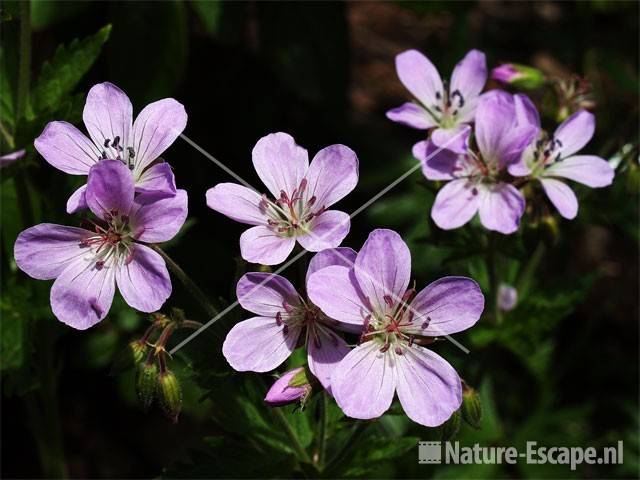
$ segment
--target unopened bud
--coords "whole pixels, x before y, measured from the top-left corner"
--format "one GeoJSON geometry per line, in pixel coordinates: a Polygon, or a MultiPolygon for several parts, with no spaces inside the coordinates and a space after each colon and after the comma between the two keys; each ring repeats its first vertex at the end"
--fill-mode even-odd
{"type": "Polygon", "coordinates": [[[179,381],[173,372],[167,370],[159,375],[158,378],[159,389],[158,391],[160,403],[166,415],[175,423],[177,423],[179,412],[180,414],[182,403],[182,393],[179,381]]]}
{"type": "Polygon", "coordinates": [[[461,406],[462,417],[466,423],[476,429],[480,428],[480,422],[482,415],[482,410],[480,398],[477,391],[463,383],[462,408],[461,406]]]}
{"type": "Polygon", "coordinates": [[[146,356],[148,347],[145,341],[140,340],[136,340],[131,342],[122,350],[118,353],[113,362],[111,369],[111,375],[115,375],[124,371],[141,362],[146,356]]]}
{"type": "Polygon", "coordinates": [[[492,70],[491,74],[491,78],[505,84],[508,84],[520,89],[529,90],[537,89],[543,85],[546,80],[545,76],[542,71],[526,65],[510,63],[500,65],[492,70]]]}
{"type": "Polygon", "coordinates": [[[516,307],[518,299],[518,294],[517,290],[513,286],[506,284],[501,284],[499,287],[497,295],[498,295],[498,305],[501,310],[505,312],[511,311],[516,307]]]}
{"type": "Polygon", "coordinates": [[[136,386],[137,394],[142,407],[146,410],[153,402],[155,398],[157,389],[158,371],[157,366],[153,363],[149,364],[145,363],[141,363],[138,368],[136,386]]]}
{"type": "Polygon", "coordinates": [[[460,429],[461,423],[461,417],[460,410],[456,410],[451,416],[440,428],[441,440],[444,441],[448,441],[455,437],[460,429]]]}
{"type": "Polygon", "coordinates": [[[276,380],[268,392],[264,400],[269,406],[280,406],[285,405],[299,401],[304,401],[309,395],[312,389],[308,376],[304,367],[300,367],[289,371],[276,380]]]}

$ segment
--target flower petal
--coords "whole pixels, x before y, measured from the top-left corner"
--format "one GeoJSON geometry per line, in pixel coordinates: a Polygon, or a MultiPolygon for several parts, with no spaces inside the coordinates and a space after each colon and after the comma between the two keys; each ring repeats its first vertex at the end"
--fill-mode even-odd
{"type": "Polygon", "coordinates": [[[382,312],[386,310],[385,296],[390,296],[395,304],[403,296],[409,284],[411,271],[411,254],[406,244],[397,232],[386,229],[377,229],[370,233],[366,241],[357,256],[354,268],[355,277],[361,290],[375,310],[382,312]]]}
{"type": "Polygon", "coordinates": [[[504,234],[509,234],[515,232],[518,228],[522,214],[524,213],[525,203],[524,197],[520,191],[512,185],[504,183],[493,185],[481,187],[481,200],[479,210],[480,219],[483,226],[488,229],[497,231],[504,234]]]}
{"type": "Polygon", "coordinates": [[[392,355],[379,352],[381,346],[375,342],[371,341],[362,344],[351,350],[337,366],[332,374],[331,383],[332,393],[338,405],[348,417],[360,419],[368,419],[380,417],[390,406],[394,396],[396,385],[396,367],[392,355]]]}
{"type": "Polygon", "coordinates": [[[52,279],[58,277],[64,269],[80,257],[86,254],[88,248],[79,246],[83,239],[91,235],[86,229],[43,223],[29,228],[21,232],[17,237],[14,248],[14,256],[17,266],[31,277],[42,280],[52,279]]]}
{"type": "Polygon", "coordinates": [[[404,329],[404,331],[432,337],[452,334],[468,329],[478,321],[484,308],[484,297],[477,283],[470,278],[453,276],[439,279],[431,283],[417,294],[410,305],[414,314],[413,323],[414,327],[404,329]]]}
{"type": "Polygon", "coordinates": [[[337,247],[339,248],[328,249],[321,251],[314,255],[309,264],[306,275],[306,282],[307,284],[311,275],[317,271],[330,266],[343,266],[349,268],[349,269],[353,267],[357,253],[353,249],[346,247],[337,247]]]}
{"type": "Polygon", "coordinates": [[[456,66],[453,71],[449,90],[451,95],[457,90],[462,96],[465,103],[469,102],[479,96],[486,82],[488,73],[486,63],[486,58],[485,54],[477,50],[471,50],[466,55],[456,66]]]}
{"type": "Polygon", "coordinates": [[[136,176],[140,175],[148,165],[159,157],[177,138],[183,132],[187,122],[187,115],[183,105],[172,98],[166,98],[147,105],[138,115],[133,125],[133,139],[131,143],[135,153],[134,162],[136,176]]]}
{"type": "Polygon", "coordinates": [[[325,389],[330,393],[331,376],[340,361],[349,353],[350,349],[345,340],[334,332],[320,328],[315,328],[318,335],[318,340],[311,339],[307,342],[308,360],[309,368],[313,374],[320,382],[325,389]]]}
{"type": "Polygon", "coordinates": [[[266,225],[267,221],[266,215],[261,209],[259,205],[262,199],[261,195],[253,190],[241,185],[233,183],[220,183],[206,191],[206,202],[208,207],[236,221],[251,225],[266,225]]]}
{"type": "Polygon", "coordinates": [[[305,177],[307,179],[306,198],[316,197],[315,205],[322,207],[328,207],[334,204],[344,197],[354,189],[358,181],[358,160],[354,151],[343,145],[331,145],[319,151],[312,160],[305,177]]]}
{"type": "Polygon", "coordinates": [[[172,287],[168,271],[165,262],[159,254],[147,246],[136,244],[132,248],[131,256],[126,263],[116,268],[116,279],[119,290],[126,302],[132,307],[142,312],[153,312],[159,310],[171,294],[172,287]]]}
{"type": "Polygon", "coordinates": [[[299,186],[307,171],[309,164],[307,151],[296,144],[294,139],[289,134],[278,132],[262,137],[255,146],[252,152],[253,165],[258,175],[274,197],[279,198],[282,189],[289,195],[299,186]]]}
{"type": "Polygon", "coordinates": [[[418,346],[403,350],[405,355],[397,356],[397,393],[404,410],[408,417],[419,424],[429,427],[434,427],[442,424],[460,407],[462,399],[462,389],[459,376],[450,364],[434,352],[418,346]]]}
{"type": "Polygon", "coordinates": [[[554,139],[559,141],[560,143],[556,151],[561,152],[563,158],[567,157],[578,151],[586,145],[592,139],[595,129],[595,116],[586,110],[579,110],[565,120],[556,130],[554,134],[554,139]]]}
{"type": "Polygon", "coordinates": [[[347,235],[350,228],[350,218],[347,213],[336,210],[328,210],[313,219],[309,232],[296,237],[299,243],[308,251],[317,252],[322,250],[339,246],[347,235]]]}
{"type": "Polygon", "coordinates": [[[566,178],[575,181],[593,188],[605,187],[611,184],[613,180],[615,172],[608,162],[599,157],[590,155],[579,155],[567,158],[551,165],[544,173],[545,176],[560,177],[566,178]]]}
{"type": "Polygon", "coordinates": [[[468,139],[471,132],[471,127],[466,124],[460,124],[452,128],[438,128],[433,131],[431,135],[431,140],[435,146],[457,153],[465,153],[468,147],[468,139]]]}
{"type": "Polygon", "coordinates": [[[310,300],[331,318],[352,325],[363,325],[365,317],[370,314],[370,308],[365,300],[354,276],[353,269],[343,266],[336,265],[323,268],[310,275],[307,280],[307,293],[310,300]]]}
{"type": "Polygon", "coordinates": [[[399,123],[415,129],[425,130],[434,127],[436,123],[429,113],[422,107],[413,102],[407,102],[402,105],[386,112],[387,118],[397,123],[399,123]]]}
{"type": "Polygon", "coordinates": [[[52,287],[50,294],[51,307],[54,314],[60,321],[76,329],[84,330],[94,325],[103,319],[110,309],[115,291],[115,268],[98,268],[93,260],[79,258],[68,266],[58,277],[52,287]]]}
{"type": "Polygon", "coordinates": [[[257,263],[265,265],[276,265],[283,262],[289,256],[295,245],[295,237],[283,237],[275,233],[269,228],[265,226],[256,226],[244,231],[240,238],[240,246],[242,258],[251,263],[257,263]]]}
{"type": "Polygon", "coordinates": [[[514,102],[516,117],[518,123],[531,125],[537,127],[541,127],[540,117],[536,107],[528,96],[524,94],[514,94],[514,102]]]}
{"type": "Polygon", "coordinates": [[[16,151],[0,156],[0,169],[5,167],[9,165],[19,159],[23,158],[26,154],[26,149],[21,149],[16,151]]]}
{"type": "Polygon", "coordinates": [[[237,283],[236,292],[238,301],[244,309],[256,314],[267,317],[275,318],[279,312],[286,318],[286,305],[293,307],[297,307],[300,303],[300,299],[293,285],[286,279],[279,275],[269,273],[255,272],[244,274],[237,283]]]}
{"type": "Polygon", "coordinates": [[[396,68],[399,78],[406,88],[424,105],[430,108],[435,105],[442,104],[443,86],[441,78],[437,70],[428,58],[416,50],[408,50],[396,56],[396,68]],[[435,98],[438,92],[440,95],[440,99],[435,98]]]}
{"type": "Polygon", "coordinates": [[[167,241],[174,237],[182,227],[187,217],[188,211],[188,199],[186,190],[177,190],[174,197],[159,197],[152,193],[141,194],[136,196],[130,215],[130,224],[134,239],[144,242],[155,243],[167,241]]]}
{"type": "Polygon", "coordinates": [[[135,189],[136,193],[152,193],[163,196],[172,196],[176,194],[176,189],[175,178],[171,166],[165,162],[159,162],[143,171],[141,175],[137,179],[135,183],[135,189]]]}
{"type": "Polygon", "coordinates": [[[572,189],[564,183],[562,181],[550,178],[540,178],[540,181],[547,196],[552,203],[563,217],[570,220],[576,217],[578,210],[578,201],[572,189]]]}
{"type": "Polygon", "coordinates": [[[274,369],[284,362],[295,349],[300,333],[300,328],[287,328],[285,333],[284,324],[278,326],[274,318],[255,317],[236,324],[229,332],[223,344],[222,351],[229,364],[237,371],[245,371],[266,372],[274,369]]]}
{"type": "Polygon", "coordinates": [[[87,185],[87,188],[85,197],[87,204],[93,213],[101,219],[105,219],[105,214],[115,210],[121,214],[128,215],[131,209],[134,198],[134,182],[130,171],[121,161],[113,160],[103,160],[90,169],[87,185]]]}
{"type": "Polygon", "coordinates": [[[425,177],[430,180],[450,180],[454,178],[454,172],[456,168],[458,160],[458,155],[450,150],[438,147],[432,142],[428,140],[424,140],[415,144],[412,149],[413,156],[421,162],[422,167],[422,171],[425,177]]]}
{"type": "Polygon", "coordinates": [[[480,203],[480,197],[478,187],[465,179],[459,179],[447,183],[438,193],[431,211],[432,218],[438,227],[446,230],[458,228],[471,220],[478,210],[480,203]]]}
{"type": "Polygon", "coordinates": [[[107,151],[110,159],[116,157],[116,152],[112,147],[110,153],[105,144],[106,139],[113,143],[114,137],[119,137],[118,145],[124,148],[130,145],[132,120],[132,105],[126,94],[116,86],[108,82],[94,85],[89,91],[83,112],[83,120],[91,138],[98,149],[107,151]]]}
{"type": "Polygon", "coordinates": [[[74,126],[66,122],[55,121],[47,124],[40,136],[34,140],[34,147],[46,161],[54,167],[66,173],[74,175],[87,175],[91,167],[99,161],[101,153],[92,142],[74,126]]]}
{"type": "Polygon", "coordinates": [[[85,184],[78,188],[69,198],[67,202],[66,209],[68,214],[73,214],[88,207],[86,200],[86,191],[87,185],[85,184]]]}

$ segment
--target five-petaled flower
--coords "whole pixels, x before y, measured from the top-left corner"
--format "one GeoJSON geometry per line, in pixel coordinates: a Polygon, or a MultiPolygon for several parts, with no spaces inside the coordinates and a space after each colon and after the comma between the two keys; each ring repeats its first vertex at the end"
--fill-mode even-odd
{"type": "Polygon", "coordinates": [[[352,418],[367,419],[381,416],[390,406],[396,391],[406,414],[413,420],[423,425],[434,426],[442,424],[461,405],[461,382],[455,370],[441,357],[418,344],[432,337],[455,333],[467,329],[477,322],[484,308],[484,297],[475,281],[462,277],[447,277],[437,280],[415,295],[415,290],[408,289],[411,271],[411,259],[408,247],[395,231],[381,229],[372,231],[352,267],[336,265],[320,269],[308,278],[308,297],[328,316],[342,322],[363,328],[361,343],[347,354],[334,370],[331,379],[332,393],[344,413],[352,418]]]}
{"type": "MultiPolygon", "coordinates": [[[[153,193],[168,196],[175,195],[176,191],[174,176],[168,164],[158,160],[161,154],[169,147],[185,128],[187,116],[183,105],[171,98],[162,99],[146,106],[133,122],[132,104],[126,94],[113,84],[106,82],[93,86],[89,91],[83,113],[83,120],[89,135],[90,139],[72,125],[63,121],[55,121],[48,124],[34,143],[37,150],[51,165],[64,172],[74,175],[87,175],[93,165],[105,159],[118,160],[130,169],[135,183],[137,193],[153,193]]],[[[73,213],[86,207],[86,184],[74,192],[67,202],[67,213],[73,213]]]]}
{"type": "MultiPolygon", "coordinates": [[[[361,330],[361,325],[352,325],[348,322],[344,323],[328,317],[307,299],[297,293],[289,281],[278,275],[267,273],[248,273],[241,278],[237,286],[237,298],[243,308],[258,315],[235,325],[228,334],[223,345],[223,353],[230,365],[237,371],[247,371],[266,372],[274,369],[284,362],[299,344],[306,345],[309,368],[326,390],[330,390],[330,380],[332,371],[349,350],[345,340],[338,334],[338,330],[357,333],[361,330]]],[[[336,265],[347,267],[355,260],[356,253],[348,248],[327,249],[315,255],[311,261],[307,273],[307,281],[314,273],[336,265]]]]}
{"type": "MultiPolygon", "coordinates": [[[[578,201],[571,188],[559,179],[564,178],[595,188],[606,187],[612,183],[614,176],[614,170],[605,159],[592,155],[574,155],[591,140],[595,129],[595,116],[586,110],[579,110],[559,125],[551,137],[541,129],[538,136],[527,148],[518,162],[509,166],[509,173],[514,176],[535,178],[539,180],[548,198],[562,216],[568,219],[574,219],[578,211],[578,201]]],[[[535,127],[540,128],[539,115],[533,104],[527,103],[527,117],[535,127]]]]}
{"type": "Polygon", "coordinates": [[[387,112],[387,117],[391,120],[418,129],[425,130],[435,128],[431,134],[431,141],[437,146],[461,153],[467,149],[467,141],[471,131],[470,124],[474,119],[478,100],[487,79],[486,59],[484,53],[473,49],[455,66],[449,87],[442,80],[437,70],[428,58],[416,50],[408,50],[396,56],[396,69],[402,83],[420,103],[409,102],[387,112]]]}
{"type": "Polygon", "coordinates": [[[117,285],[125,301],[134,308],[143,312],[152,312],[159,309],[171,293],[171,283],[165,263],[159,254],[141,242],[157,243],[169,240],[179,231],[187,216],[187,192],[178,189],[173,197],[159,197],[153,194],[134,194],[134,182],[129,170],[123,162],[115,160],[104,160],[93,166],[89,172],[86,193],[87,206],[98,217],[93,230],[50,224],[40,224],[21,232],[15,243],[14,254],[18,267],[33,278],[45,280],[56,279],[51,290],[50,300],[53,312],[59,320],[77,329],[87,329],[103,319],[109,311],[117,285]]]}
{"type": "Polygon", "coordinates": [[[493,90],[483,95],[478,104],[475,126],[475,141],[479,151],[468,150],[461,155],[451,151],[439,149],[430,141],[421,141],[413,147],[413,155],[422,162],[422,170],[428,180],[450,180],[437,194],[431,213],[434,222],[442,229],[454,229],[466,224],[478,211],[481,222],[485,228],[507,234],[516,232],[525,207],[525,198],[515,186],[505,180],[508,166],[518,161],[522,153],[538,130],[526,119],[525,103],[531,102],[523,95],[511,95],[503,91],[493,90]]]}
{"type": "Polygon", "coordinates": [[[261,138],[252,151],[253,164],[260,178],[274,197],[260,194],[249,188],[233,183],[220,183],[206,192],[207,206],[237,221],[255,226],[245,231],[240,238],[241,257],[250,262],[271,265],[279,264],[284,261],[292,251],[297,240],[306,250],[314,252],[339,246],[350,230],[350,216],[342,211],[326,209],[348,194],[358,182],[358,161],[354,151],[343,145],[333,145],[320,150],[309,165],[307,150],[296,144],[293,138],[285,133],[274,133],[261,138]]]}

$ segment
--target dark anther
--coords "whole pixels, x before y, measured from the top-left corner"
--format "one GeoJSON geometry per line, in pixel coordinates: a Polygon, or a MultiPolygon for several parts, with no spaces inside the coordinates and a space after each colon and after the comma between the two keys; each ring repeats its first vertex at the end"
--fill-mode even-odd
{"type": "Polygon", "coordinates": [[[127,147],[128,152],[129,154],[129,158],[134,158],[135,156],[135,152],[133,148],[134,147],[127,147]]]}
{"type": "Polygon", "coordinates": [[[288,335],[289,328],[288,325],[285,324],[283,327],[283,331],[284,335],[288,335]]]}
{"type": "Polygon", "coordinates": [[[104,143],[104,147],[109,148],[110,140],[111,139],[105,139],[104,143]]]}
{"type": "Polygon", "coordinates": [[[103,150],[101,159],[107,159],[107,154],[105,150],[104,152],[103,150]]]}
{"type": "Polygon", "coordinates": [[[392,307],[393,306],[393,302],[392,298],[388,295],[384,295],[384,300],[388,307],[392,307]]]}
{"type": "Polygon", "coordinates": [[[401,347],[396,347],[395,349],[395,353],[398,355],[403,355],[403,352],[401,347]]]}
{"type": "Polygon", "coordinates": [[[385,343],[385,344],[380,350],[381,353],[385,353],[390,347],[390,345],[389,343],[385,343]]]}
{"type": "Polygon", "coordinates": [[[460,91],[456,89],[453,93],[452,91],[450,98],[453,99],[456,97],[458,97],[458,105],[461,109],[463,107],[465,103],[464,98],[460,91]]]}
{"type": "Polygon", "coordinates": [[[422,324],[421,328],[424,329],[428,328],[428,327],[430,323],[431,319],[430,317],[426,317],[426,321],[422,324]]]}
{"type": "Polygon", "coordinates": [[[474,196],[477,195],[478,195],[478,190],[475,186],[474,188],[473,186],[472,193],[474,196]]]}
{"type": "Polygon", "coordinates": [[[410,348],[413,345],[415,337],[412,334],[409,338],[409,342],[408,344],[410,348]]]}
{"type": "Polygon", "coordinates": [[[442,110],[439,106],[435,105],[437,106],[434,106],[434,109],[438,112],[442,112],[442,110]]]}
{"type": "Polygon", "coordinates": [[[112,145],[113,148],[117,148],[120,140],[120,138],[119,136],[115,136],[113,140],[112,145]]]}
{"type": "Polygon", "coordinates": [[[97,261],[95,266],[97,270],[101,270],[104,266],[104,261],[97,261]]]}
{"type": "Polygon", "coordinates": [[[281,326],[283,322],[282,321],[282,316],[280,312],[277,312],[275,318],[277,326],[281,326]]]}
{"type": "Polygon", "coordinates": [[[440,100],[442,98],[442,94],[438,91],[439,92],[436,92],[435,96],[437,100],[440,100]]]}

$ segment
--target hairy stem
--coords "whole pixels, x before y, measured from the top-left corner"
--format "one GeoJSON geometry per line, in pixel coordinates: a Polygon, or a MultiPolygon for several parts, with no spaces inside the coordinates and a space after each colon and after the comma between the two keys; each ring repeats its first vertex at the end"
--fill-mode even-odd
{"type": "Polygon", "coordinates": [[[200,306],[204,309],[211,318],[215,317],[218,313],[217,309],[210,303],[207,296],[174,260],[170,257],[157,245],[150,245],[150,247],[162,256],[169,268],[179,279],[195,299],[199,302],[200,306]]]}
{"type": "Polygon", "coordinates": [[[318,447],[318,454],[317,463],[321,470],[325,465],[327,432],[328,422],[328,417],[327,413],[328,405],[327,393],[322,392],[319,401],[319,411],[320,415],[319,422],[318,447]]]}
{"type": "Polygon", "coordinates": [[[278,422],[289,439],[294,450],[295,450],[299,460],[305,463],[311,464],[312,462],[306,450],[302,445],[297,435],[286,418],[280,407],[271,408],[271,411],[278,422]]]}
{"type": "Polygon", "coordinates": [[[496,234],[493,232],[489,232],[486,261],[489,280],[489,284],[490,306],[494,323],[498,325],[502,322],[502,313],[499,306],[498,292],[499,286],[499,281],[497,273],[496,242],[496,234]]]}

